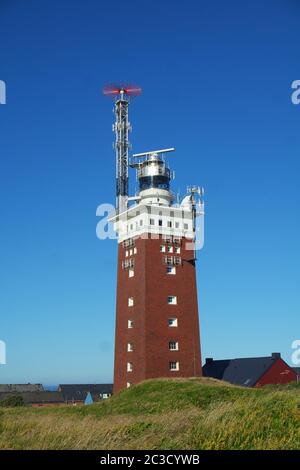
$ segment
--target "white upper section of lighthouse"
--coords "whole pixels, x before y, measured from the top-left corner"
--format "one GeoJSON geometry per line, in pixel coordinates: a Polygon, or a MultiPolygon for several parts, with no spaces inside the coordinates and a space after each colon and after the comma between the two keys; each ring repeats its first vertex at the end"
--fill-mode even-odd
{"type": "Polygon", "coordinates": [[[144,234],[151,234],[193,239],[195,235],[194,226],[194,219],[196,215],[195,209],[193,205],[193,195],[191,194],[185,197],[181,204],[173,204],[174,200],[174,196],[171,190],[170,183],[173,175],[163,154],[176,149],[168,149],[139,154],[134,155],[130,166],[136,169],[139,188],[137,194],[128,201],[134,201],[134,205],[111,219],[118,234],[119,238],[119,242],[144,234]]]}

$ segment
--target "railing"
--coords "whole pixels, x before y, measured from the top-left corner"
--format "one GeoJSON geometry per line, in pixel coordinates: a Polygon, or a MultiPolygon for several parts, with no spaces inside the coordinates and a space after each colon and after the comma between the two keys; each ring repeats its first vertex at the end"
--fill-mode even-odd
{"type": "Polygon", "coordinates": [[[173,265],[177,266],[182,264],[182,262],[181,257],[171,256],[166,256],[163,258],[164,264],[169,265],[173,265]]]}
{"type": "Polygon", "coordinates": [[[133,247],[135,244],[135,242],[133,238],[129,238],[129,239],[123,241],[123,247],[127,248],[129,247],[133,247]]]}
{"type": "Polygon", "coordinates": [[[122,269],[128,270],[126,269],[134,268],[135,263],[134,260],[135,259],[129,259],[122,262],[122,269]]]}

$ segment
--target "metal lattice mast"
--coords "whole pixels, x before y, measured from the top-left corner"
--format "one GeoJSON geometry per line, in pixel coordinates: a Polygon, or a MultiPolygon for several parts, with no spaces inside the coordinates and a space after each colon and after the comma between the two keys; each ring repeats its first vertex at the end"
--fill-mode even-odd
{"type": "Polygon", "coordinates": [[[116,120],[113,129],[115,133],[115,144],[114,144],[116,155],[116,212],[120,213],[124,211],[128,208],[128,171],[129,149],[130,145],[129,140],[129,133],[131,129],[128,116],[129,100],[126,96],[124,90],[120,90],[120,97],[117,98],[115,104],[115,112],[116,120]]]}
{"type": "Polygon", "coordinates": [[[114,110],[116,118],[115,124],[113,126],[113,130],[115,133],[115,141],[114,146],[116,154],[116,213],[118,214],[128,209],[128,197],[129,189],[128,174],[129,152],[130,145],[129,140],[129,133],[131,130],[131,126],[129,122],[128,115],[129,102],[130,96],[138,96],[141,92],[141,88],[134,86],[125,86],[111,85],[103,88],[103,93],[106,95],[115,97],[115,105],[114,110]]]}

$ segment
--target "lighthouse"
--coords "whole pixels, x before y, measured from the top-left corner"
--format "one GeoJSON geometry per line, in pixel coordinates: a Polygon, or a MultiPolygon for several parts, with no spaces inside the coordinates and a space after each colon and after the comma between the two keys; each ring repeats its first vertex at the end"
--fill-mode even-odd
{"type": "Polygon", "coordinates": [[[118,235],[118,256],[116,302],[115,350],[114,367],[114,393],[145,380],[153,378],[198,377],[202,375],[196,277],[196,252],[195,247],[196,219],[204,214],[201,192],[194,186],[181,201],[175,198],[171,186],[174,175],[168,160],[174,159],[174,148],[170,148],[147,151],[133,155],[130,162],[128,156],[128,130],[130,126],[128,119],[128,106],[130,98],[130,89],[113,87],[106,90],[106,94],[116,95],[115,106],[116,121],[114,128],[116,134],[117,202],[116,215],[111,219],[118,235]],[[138,188],[133,196],[128,196],[128,167],[135,171],[138,188]]]}

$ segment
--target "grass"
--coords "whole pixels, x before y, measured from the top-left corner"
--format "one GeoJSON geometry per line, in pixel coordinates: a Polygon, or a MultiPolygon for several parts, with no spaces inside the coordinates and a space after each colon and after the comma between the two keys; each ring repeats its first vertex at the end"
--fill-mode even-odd
{"type": "Polygon", "coordinates": [[[237,387],[211,379],[158,379],[144,382],[120,393],[101,403],[88,406],[64,406],[49,408],[0,408],[0,449],[205,449],[300,449],[300,388],[297,384],[284,386],[272,386],[259,389],[250,389],[237,387]]]}

